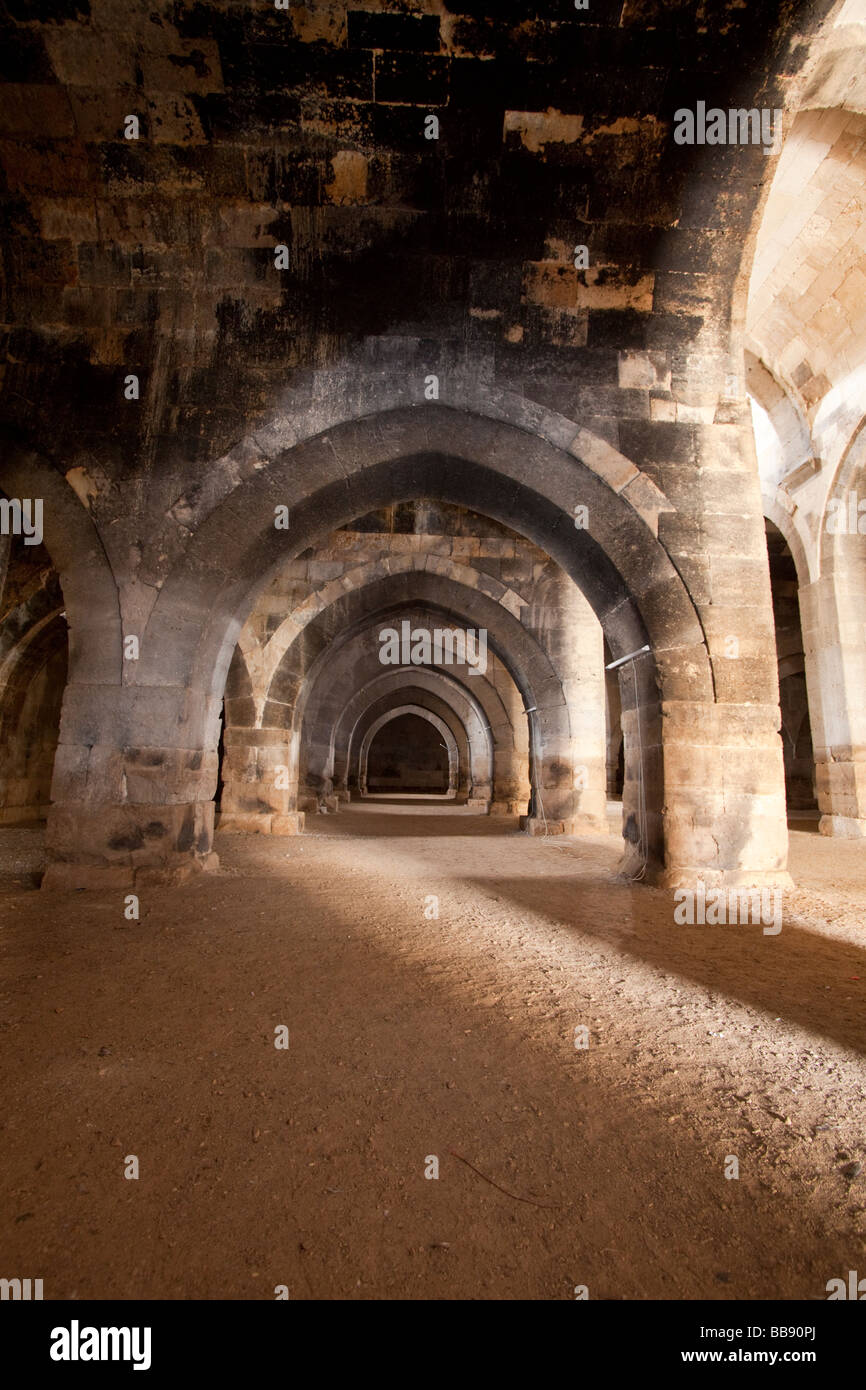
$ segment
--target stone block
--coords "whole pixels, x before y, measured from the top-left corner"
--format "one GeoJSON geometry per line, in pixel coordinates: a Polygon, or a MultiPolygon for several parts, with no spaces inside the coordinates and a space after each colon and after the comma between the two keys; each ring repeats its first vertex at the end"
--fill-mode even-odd
{"type": "Polygon", "coordinates": [[[534,837],[543,836],[560,836],[571,832],[567,831],[566,823],[560,820],[544,820],[539,817],[522,815],[519,821],[520,830],[524,833],[534,837]]]}

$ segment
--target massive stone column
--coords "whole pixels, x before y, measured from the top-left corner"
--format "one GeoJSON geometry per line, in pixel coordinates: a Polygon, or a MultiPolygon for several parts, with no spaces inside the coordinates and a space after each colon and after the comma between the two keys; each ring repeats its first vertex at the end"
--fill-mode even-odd
{"type": "Polygon", "coordinates": [[[267,700],[267,687],[261,647],[250,633],[244,650],[236,648],[227,679],[224,703],[224,719],[219,826],[220,830],[293,836],[303,830],[304,816],[297,811],[298,736],[291,731],[291,712],[267,700]]]}
{"type": "Polygon", "coordinates": [[[605,743],[604,646],[601,626],[585,597],[567,575],[551,566],[538,599],[523,616],[523,621],[543,645],[561,679],[561,685],[538,693],[538,709],[529,716],[533,746],[534,792],[532,813],[524,819],[523,827],[533,833],[606,834],[605,743]],[[563,704],[567,731],[563,741],[562,726],[563,704]]]}
{"type": "Polygon", "coordinates": [[[842,560],[836,569],[800,589],[800,604],[820,819],[821,834],[852,838],[866,837],[866,642],[864,635],[863,587],[855,582],[857,570],[842,560]]]}
{"type": "Polygon", "coordinates": [[[670,432],[665,444],[668,460],[658,469],[668,495],[680,514],[660,517],[659,534],[681,572],[687,573],[710,657],[712,688],[703,692],[691,679],[689,652],[682,650],[666,658],[663,640],[655,654],[665,677],[666,693],[661,706],[661,756],[664,784],[666,882],[674,886],[700,879],[707,883],[755,885],[787,882],[787,828],[774,624],[762,509],[752,433],[740,401],[697,407],[690,412],[698,423],[670,432]],[[685,453],[692,467],[677,467],[677,459],[685,453]]]}
{"type": "Polygon", "coordinates": [[[177,881],[216,864],[212,847],[221,701],[183,688],[95,685],[79,679],[70,681],[64,697],[46,837],[48,861],[43,887],[74,888],[177,881]]]}

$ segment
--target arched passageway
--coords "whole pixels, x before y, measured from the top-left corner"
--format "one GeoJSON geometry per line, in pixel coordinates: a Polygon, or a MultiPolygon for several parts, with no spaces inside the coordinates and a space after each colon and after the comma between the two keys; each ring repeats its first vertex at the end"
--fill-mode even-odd
{"type": "Polygon", "coordinates": [[[459,757],[456,741],[445,723],[429,712],[410,707],[402,707],[379,717],[369,730],[360,749],[360,789],[363,794],[399,793],[439,795],[455,794],[459,768],[459,757]]]}
{"type": "MultiPolygon", "coordinates": [[[[784,855],[784,819],[772,798],[779,795],[780,750],[772,702],[743,704],[714,636],[710,643],[683,582],[654,531],[666,502],[626,460],[593,457],[592,441],[569,453],[522,429],[439,405],[350,422],[274,457],[267,472],[242,483],[232,504],[233,525],[224,531],[218,505],[194,535],[176,573],[161,589],[149,619],[129,689],[139,709],[158,698],[163,717],[181,732],[184,747],[168,753],[179,737],[164,726],[158,770],[149,782],[155,799],[158,785],[185,787],[180,799],[163,802],[162,820],[149,804],[147,825],[161,824],[161,835],[141,838],[139,869],[155,857],[182,871],[206,862],[211,846],[219,705],[237,634],[268,577],[290,554],[300,555],[320,536],[402,496],[424,495],[480,510],[538,544],[570,575],[595,611],[613,654],[624,656],[646,646],[651,650],[620,679],[626,740],[625,839],[632,860],[668,882],[697,870],[739,878],[781,871],[784,855]],[[727,821],[722,835],[706,833],[706,776],[701,777],[701,816],[694,814],[699,789],[691,779],[707,760],[706,720],[714,729],[719,804],[731,805],[730,778],[744,778],[740,815],[727,821]],[[274,499],[282,496],[293,518],[289,537],[274,526],[274,499]],[[589,531],[573,525],[576,495],[584,497],[595,522],[589,531]],[[525,484],[528,448],[544,492],[525,484]],[[631,480],[617,492],[603,473],[615,467],[631,480]],[[320,480],[315,495],[302,495],[304,477],[320,480]],[[193,626],[182,617],[193,604],[202,618],[193,626]],[[755,760],[756,740],[766,745],[766,758],[755,760]],[[355,459],[350,475],[337,460],[355,459]],[[442,452],[429,450],[438,436],[442,452]]],[[[538,783],[544,797],[579,802],[581,786],[561,785],[563,762],[555,741],[566,710],[554,684],[524,663],[516,677],[528,711],[536,703],[538,783]],[[547,737],[554,739],[552,757],[545,754],[547,737]]],[[[60,784],[53,821],[70,827],[60,784]]],[[[478,589],[475,601],[486,613],[493,602],[478,589]]],[[[75,743],[75,719],[65,720],[65,737],[75,743]]],[[[552,807],[544,819],[562,819],[552,807]]]]}
{"type": "MultiPolygon", "coordinates": [[[[374,679],[370,688],[360,690],[354,700],[363,711],[354,722],[348,737],[348,747],[342,751],[338,762],[335,730],[335,794],[346,802],[364,791],[364,750],[368,743],[370,732],[380,719],[390,717],[397,709],[408,708],[423,712],[425,717],[438,719],[444,729],[443,738],[449,749],[453,746],[455,777],[454,795],[461,803],[491,784],[492,767],[487,740],[478,737],[486,731],[477,725],[477,715],[467,699],[466,706],[475,728],[468,731],[457,710],[456,683],[449,684],[433,675],[426,685],[406,682],[413,678],[401,671],[393,673],[391,693],[383,692],[381,679],[374,679]],[[481,787],[476,782],[476,776],[481,778],[481,787]],[[378,698],[371,698],[378,688],[378,698]]],[[[345,724],[347,713],[344,709],[338,722],[345,724]]]]}

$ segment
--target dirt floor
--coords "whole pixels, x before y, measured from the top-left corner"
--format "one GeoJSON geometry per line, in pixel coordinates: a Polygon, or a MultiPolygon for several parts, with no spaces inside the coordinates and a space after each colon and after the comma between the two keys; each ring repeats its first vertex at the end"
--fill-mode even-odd
{"type": "Polygon", "coordinates": [[[572,1299],[582,1285],[593,1299],[826,1298],[826,1281],[866,1267],[866,1192],[863,1053],[866,1048],[866,845],[792,832],[793,893],[785,894],[783,931],[767,937],[760,926],[675,926],[671,894],[613,882],[618,840],[540,840],[453,805],[390,801],[309,819],[310,833],[295,839],[218,836],[221,870],[181,889],[152,889],[142,896],[140,921],[125,921],[122,894],[41,894],[33,889],[41,862],[40,831],[0,830],[3,1074],[0,1275],[44,1279],[45,1298],[270,1298],[284,1284],[294,1299],[572,1299]],[[138,1157],[138,1180],[123,1177],[128,1155],[138,1157]],[[278,1026],[289,1028],[288,1050],[274,1047],[278,1026]],[[729,1155],[739,1159],[739,1180],[725,1179],[729,1155]],[[589,1048],[574,1047],[578,1027],[589,1028],[589,1048]],[[436,1156],[439,1180],[424,1177],[436,1156]]]}

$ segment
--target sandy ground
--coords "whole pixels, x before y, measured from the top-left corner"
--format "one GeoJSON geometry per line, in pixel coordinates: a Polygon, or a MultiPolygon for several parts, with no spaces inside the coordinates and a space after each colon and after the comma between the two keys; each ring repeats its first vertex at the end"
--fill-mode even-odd
{"type": "Polygon", "coordinates": [[[783,932],[770,938],[758,926],[675,926],[670,894],[612,882],[618,840],[529,840],[510,821],[490,820],[454,806],[384,802],[312,819],[311,833],[292,840],[220,836],[221,871],[184,888],[148,890],[137,922],[124,920],[122,894],[39,894],[40,832],[0,830],[3,1080],[0,1275],[44,1279],[45,1298],[269,1298],[284,1284],[293,1298],[570,1299],[581,1284],[593,1299],[824,1298],[827,1279],[866,1269],[866,1134],[864,1119],[866,846],[795,830],[783,932]],[[277,1026],[289,1028],[289,1050],[274,1048],[277,1026]],[[127,1155],[138,1157],[139,1179],[124,1178],[127,1155]],[[728,1155],[739,1159],[739,1180],[725,1179],[728,1155]],[[589,1029],[589,1048],[574,1047],[577,1027],[589,1029]],[[424,1175],[438,1157],[439,1180],[424,1175]]]}

